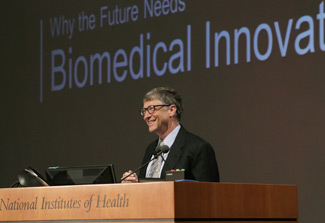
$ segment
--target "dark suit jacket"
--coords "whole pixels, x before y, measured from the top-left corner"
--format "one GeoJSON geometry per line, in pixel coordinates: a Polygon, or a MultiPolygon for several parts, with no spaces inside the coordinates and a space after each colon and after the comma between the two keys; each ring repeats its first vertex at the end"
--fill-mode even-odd
{"type": "MultiPolygon", "coordinates": [[[[177,136],[171,148],[163,168],[162,173],[171,169],[186,169],[186,174],[190,175],[192,179],[200,181],[213,182],[219,182],[219,176],[218,167],[214,151],[211,145],[199,137],[185,130],[182,125],[177,136]]],[[[149,161],[154,153],[158,140],[156,140],[149,145],[146,150],[142,164],[149,161]]],[[[142,168],[139,174],[139,178],[145,178],[147,165],[143,168],[142,168]]],[[[165,178],[165,174],[161,174],[161,179],[165,178]]]]}

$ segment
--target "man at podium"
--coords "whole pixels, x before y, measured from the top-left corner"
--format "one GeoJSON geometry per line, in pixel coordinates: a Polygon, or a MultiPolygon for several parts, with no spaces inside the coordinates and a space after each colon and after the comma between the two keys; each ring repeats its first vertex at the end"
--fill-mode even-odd
{"type": "Polygon", "coordinates": [[[159,87],[151,90],[144,95],[143,102],[143,107],[139,112],[148,126],[149,132],[157,134],[159,138],[150,144],[145,152],[142,164],[149,163],[140,169],[139,176],[131,171],[125,172],[122,177],[122,179],[130,174],[132,174],[121,182],[123,183],[130,183],[139,182],[139,178],[156,178],[165,179],[165,172],[174,169],[181,169],[185,170],[188,179],[200,181],[213,182],[219,182],[219,176],[218,167],[214,151],[211,145],[201,138],[189,132],[180,124],[181,116],[183,110],[182,101],[176,90],[168,87],[159,87]],[[154,160],[156,146],[167,145],[171,149],[154,160]]]}

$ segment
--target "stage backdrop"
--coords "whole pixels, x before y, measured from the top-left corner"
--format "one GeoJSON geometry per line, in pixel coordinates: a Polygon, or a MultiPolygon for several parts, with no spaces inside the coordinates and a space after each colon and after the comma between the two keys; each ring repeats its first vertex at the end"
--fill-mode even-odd
{"type": "Polygon", "coordinates": [[[324,186],[325,106],[325,72],[324,2],[320,0],[275,0],[271,1],[251,0],[228,1],[224,0],[110,0],[72,0],[38,0],[10,1],[1,1],[1,96],[0,187],[8,187],[17,180],[17,173],[25,167],[31,166],[43,173],[46,167],[103,164],[114,163],[118,177],[125,171],[140,166],[146,146],[157,137],[149,133],[139,113],[144,93],[154,87],[169,86],[176,88],[184,99],[184,114],[182,122],[185,128],[207,140],[213,145],[219,165],[222,182],[281,184],[297,184],[299,191],[299,219],[301,223],[319,222],[324,219],[324,186]]]}

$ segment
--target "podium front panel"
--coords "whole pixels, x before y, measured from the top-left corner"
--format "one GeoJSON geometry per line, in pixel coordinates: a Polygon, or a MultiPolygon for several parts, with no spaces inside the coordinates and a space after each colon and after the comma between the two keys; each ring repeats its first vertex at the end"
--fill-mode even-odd
{"type": "Polygon", "coordinates": [[[298,222],[297,187],[288,185],[268,185],[224,183],[184,182],[154,182],[150,183],[122,184],[92,185],[23,188],[0,189],[0,221],[5,222],[44,222],[49,223],[58,222],[62,223],[89,222],[157,222],[161,223],[172,222],[190,222],[194,223],[205,222],[216,222],[220,223],[227,222],[281,223],[298,222]]]}

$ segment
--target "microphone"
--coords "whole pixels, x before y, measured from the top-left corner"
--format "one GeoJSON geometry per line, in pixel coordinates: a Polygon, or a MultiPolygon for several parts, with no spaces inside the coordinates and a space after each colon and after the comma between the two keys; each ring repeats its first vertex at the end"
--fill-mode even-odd
{"type": "MultiPolygon", "coordinates": [[[[153,160],[158,158],[161,155],[165,153],[169,152],[170,149],[169,148],[167,145],[161,145],[163,146],[158,146],[155,148],[155,152],[154,157],[136,169],[126,176],[121,179],[118,183],[120,183],[134,173],[141,169],[153,160]]],[[[162,157],[163,159],[163,156],[162,157]]]]}
{"type": "Polygon", "coordinates": [[[159,152],[162,153],[166,153],[170,150],[168,146],[166,145],[160,145],[162,146],[157,146],[155,149],[155,154],[158,154],[159,152]]]}

